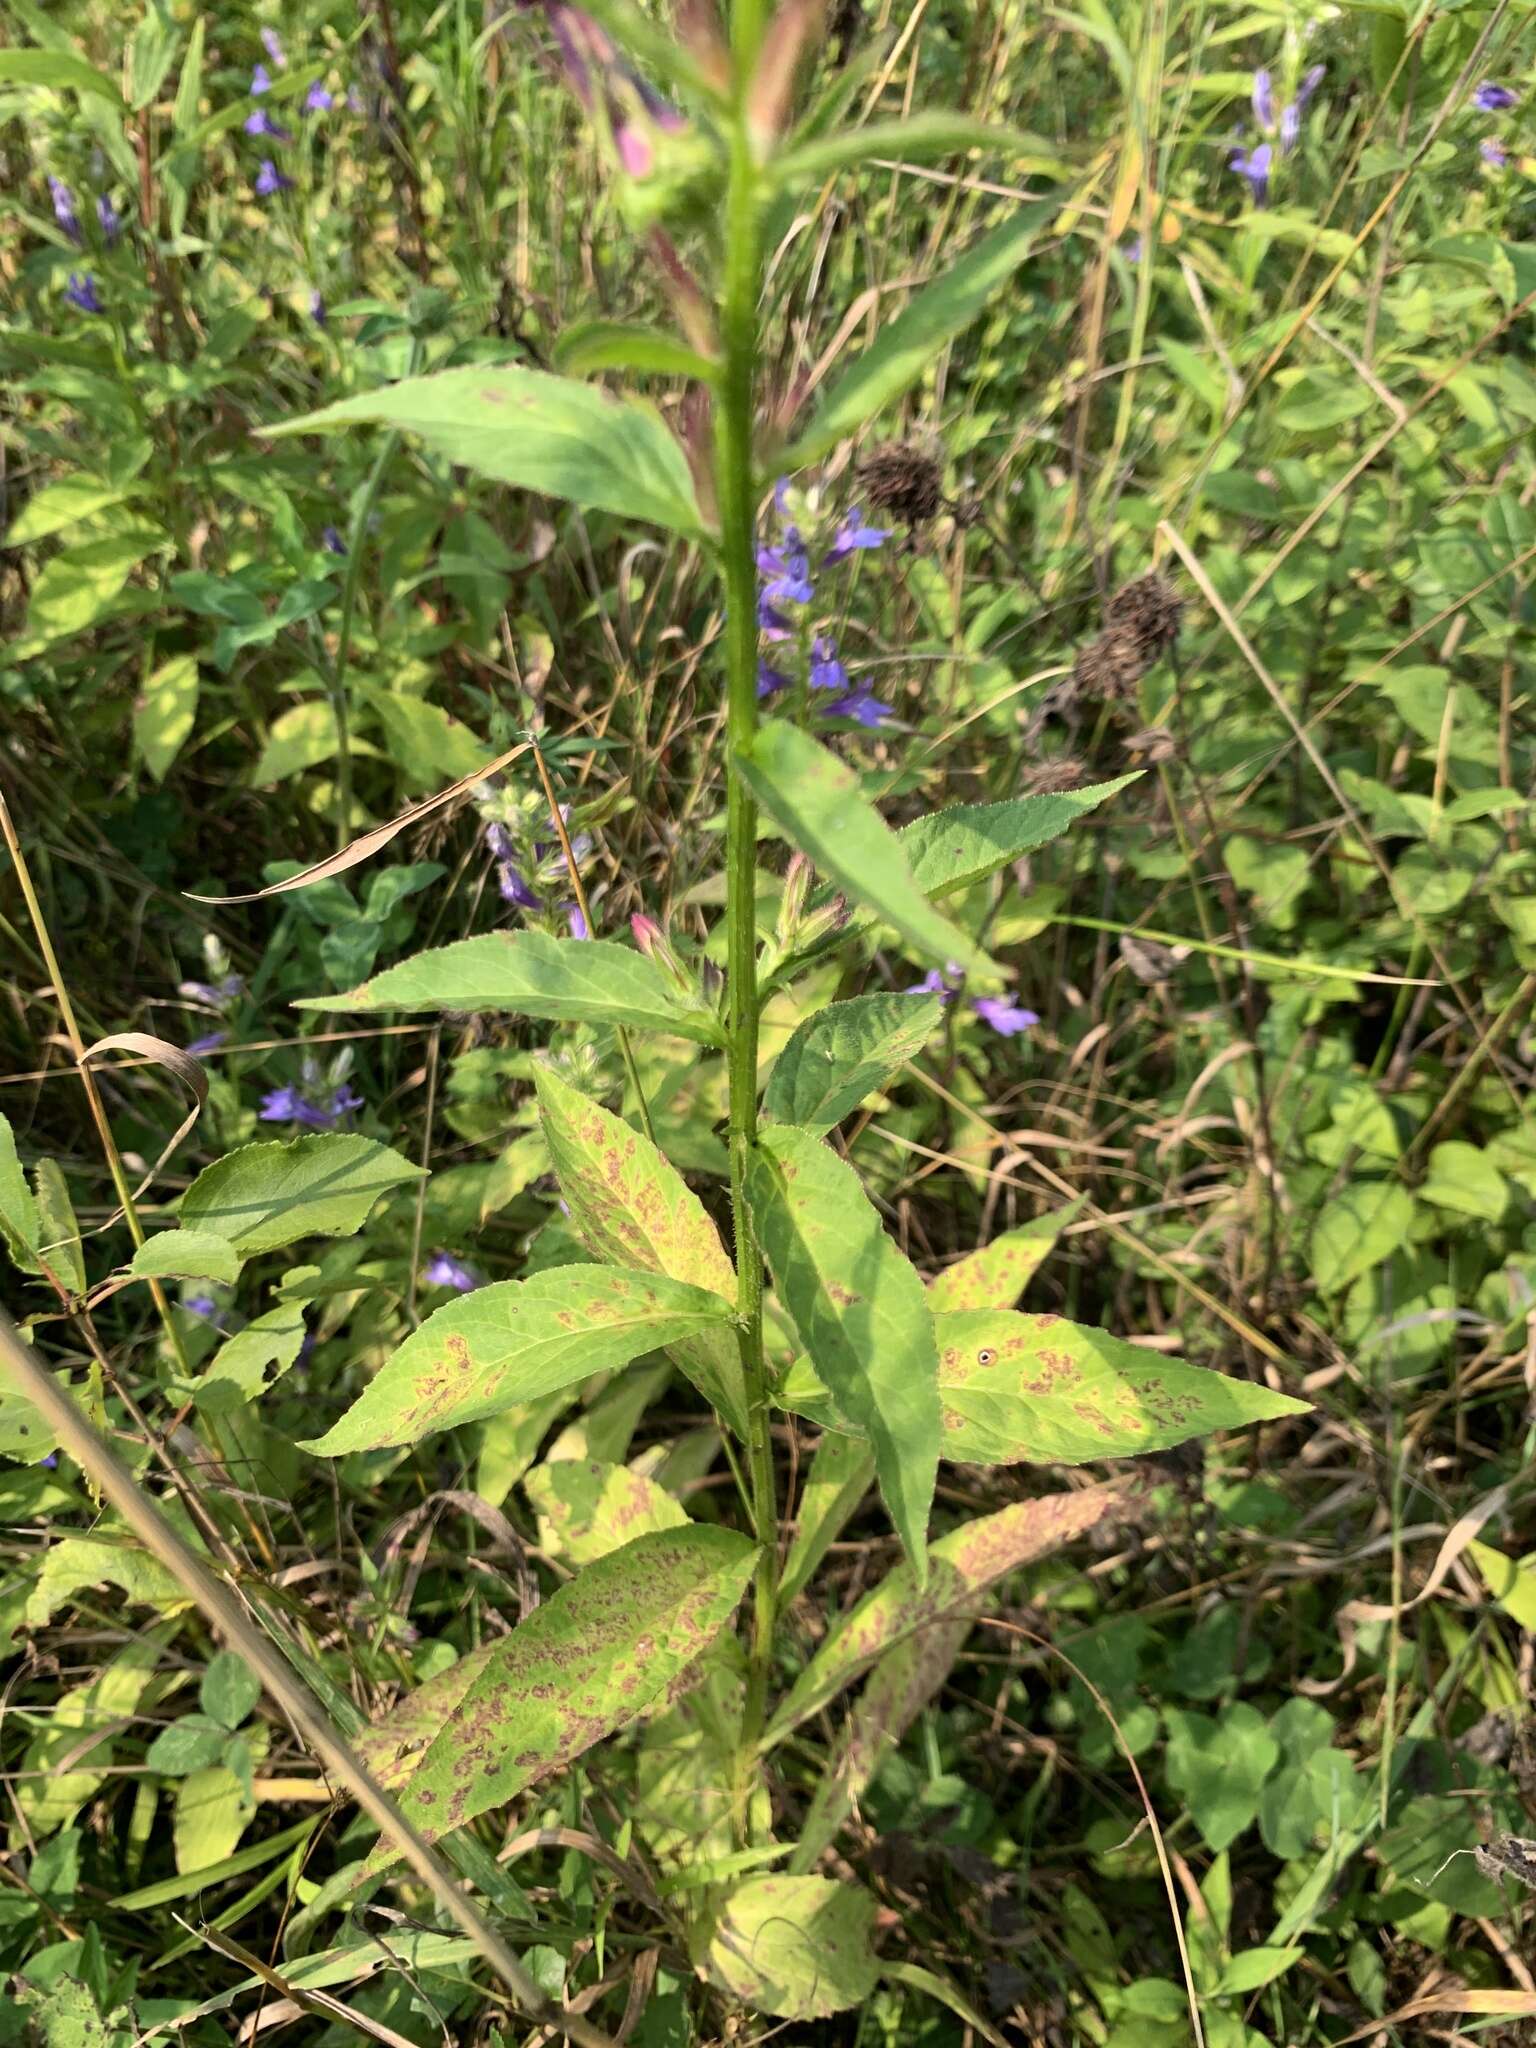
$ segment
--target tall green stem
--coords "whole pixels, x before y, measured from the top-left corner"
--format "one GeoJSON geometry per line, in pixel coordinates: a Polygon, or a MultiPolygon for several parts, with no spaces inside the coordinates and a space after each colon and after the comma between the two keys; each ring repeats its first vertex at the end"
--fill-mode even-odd
{"type": "Polygon", "coordinates": [[[761,262],[755,168],[743,120],[739,115],[733,144],[726,221],[725,287],[722,312],[723,376],[718,403],[716,466],[726,593],[727,714],[727,924],[728,936],[729,1138],[741,1356],[748,1410],[747,1462],[754,1533],[760,1548],[755,1584],[752,1638],[735,1786],[735,1827],[744,1836],[770,1674],[778,1593],[777,1507],[762,1326],[762,1267],[746,1202],[746,1175],[756,1135],[758,1028],[756,897],[757,808],[736,764],[758,729],[755,501],[752,443],[761,262]]]}

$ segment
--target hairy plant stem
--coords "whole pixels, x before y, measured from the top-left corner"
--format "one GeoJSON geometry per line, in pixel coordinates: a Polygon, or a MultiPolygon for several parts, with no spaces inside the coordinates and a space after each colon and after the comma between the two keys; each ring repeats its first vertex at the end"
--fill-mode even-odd
{"type": "Polygon", "coordinates": [[[748,1413],[747,1462],[754,1534],[760,1548],[755,1580],[751,1644],[733,1791],[734,1830],[745,1840],[772,1658],[778,1594],[777,1503],[762,1325],[762,1267],[746,1202],[746,1175],[756,1135],[758,1028],[756,893],[757,808],[736,763],[758,729],[755,504],[752,440],[757,348],[757,312],[761,278],[756,171],[743,117],[739,112],[733,141],[725,229],[725,286],[722,310],[723,378],[718,400],[716,473],[726,594],[727,713],[727,862],[729,1139],[740,1349],[748,1413]]]}

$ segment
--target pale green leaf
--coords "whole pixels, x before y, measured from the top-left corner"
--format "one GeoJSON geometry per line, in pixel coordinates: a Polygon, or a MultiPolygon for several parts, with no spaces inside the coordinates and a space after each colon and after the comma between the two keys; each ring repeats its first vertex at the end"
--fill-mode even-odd
{"type": "Polygon", "coordinates": [[[483,769],[494,756],[473,730],[436,703],[376,686],[363,684],[360,691],[382,727],[388,743],[389,752],[410,787],[434,791],[483,769]]]}
{"type": "Polygon", "coordinates": [[[477,1658],[464,1686],[458,1665],[423,1691],[436,1689],[429,1723],[415,1695],[358,1745],[366,1761],[397,1786],[404,1813],[431,1839],[445,1835],[547,1776],[666,1697],[730,1618],[750,1578],[756,1552],[746,1538],[725,1529],[694,1526],[643,1536],[591,1564],[477,1658]],[[408,1753],[430,1727],[426,1749],[408,1753]]]}
{"type": "Polygon", "coordinates": [[[557,939],[540,931],[483,934],[409,958],[348,993],[304,999],[296,1007],[341,1011],[411,1011],[502,1012],[555,1020],[621,1024],[637,1030],[662,1032],[709,1044],[723,1044],[723,1031],[715,1012],[685,1004],[652,959],[614,941],[557,939]]]}
{"type": "Polygon", "coordinates": [[[858,1885],[810,1876],[754,1877],[735,1889],[703,1931],[708,1937],[704,1958],[714,1982],[733,1998],[766,2015],[799,2020],[815,2019],[868,2003],[878,1983],[880,1967],[871,1945],[877,1909],[875,1897],[858,1885]]]}
{"type": "Polygon", "coordinates": [[[898,1641],[952,1615],[975,1612],[976,1596],[1006,1573],[1045,1556],[1085,1533],[1108,1515],[1125,1512],[1128,1496],[1121,1486],[1108,1484],[1016,1503],[951,1531],[930,1546],[928,1582],[919,1588],[908,1561],[901,1561],[826,1637],[773,1718],[767,1740],[776,1742],[852,1683],[898,1641]]]}
{"type": "Polygon", "coordinates": [[[897,836],[919,889],[937,899],[970,886],[1062,834],[1076,820],[1139,778],[1133,774],[1073,791],[1031,796],[980,806],[954,806],[913,820],[897,836]]]}
{"type": "Polygon", "coordinates": [[[1536,1560],[1517,1561],[1494,1547],[1474,1540],[1467,1545],[1468,1554],[1498,1605],[1529,1634],[1536,1635],[1536,1560]]]}
{"type": "Polygon", "coordinates": [[[923,288],[896,318],[883,324],[873,345],[836,379],[813,420],[782,461],[789,471],[815,463],[922,379],[931,369],[947,341],[971,324],[1011,279],[1030,254],[1042,229],[1060,212],[1060,201],[1050,199],[1024,206],[981,239],[942,276],[923,288]]]}
{"type": "Polygon", "coordinates": [[[1256,1819],[1264,1781],[1280,1759],[1280,1747],[1257,1709],[1241,1700],[1227,1707],[1219,1719],[1195,1711],[1165,1710],[1169,1733],[1166,1766],[1169,1783],[1184,1795],[1190,1814],[1209,1847],[1216,1852],[1231,1845],[1256,1819]]]}
{"type": "Polygon", "coordinates": [[[228,1237],[215,1230],[180,1228],[147,1238],[136,1250],[128,1270],[139,1277],[207,1279],[229,1284],[238,1279],[242,1255],[228,1237]]]}
{"type": "Polygon", "coordinates": [[[820,1135],[839,1123],[918,1052],[943,1018],[942,1001],[932,994],[874,994],[835,1003],[806,1020],[795,1030],[776,1061],[763,1102],[764,1116],[820,1135]]]}
{"type": "Polygon", "coordinates": [[[811,859],[820,873],[893,928],[917,954],[940,965],[968,969],[982,981],[1000,982],[1002,972],[970,938],[933,908],[909,866],[901,841],[862,795],[856,773],[808,733],[784,721],[770,719],[761,726],[737,764],[755,795],[797,848],[811,859]]]}
{"type": "Polygon", "coordinates": [[[233,1851],[254,1811],[254,1803],[233,1771],[221,1762],[193,1772],[181,1780],[177,1788],[173,1827],[174,1854],[178,1872],[192,1872],[220,1862],[233,1851]]]}
{"type": "Polygon", "coordinates": [[[345,1236],[360,1228],[380,1196],[401,1184],[421,1178],[421,1170],[388,1147],[356,1134],[312,1133],[289,1140],[254,1144],[237,1150],[202,1171],[182,1199],[178,1217],[183,1228],[222,1235],[245,1257],[284,1246],[307,1236],[345,1236]]]}
{"type": "Polygon", "coordinates": [[[133,732],[138,753],[156,782],[162,781],[195,726],[200,690],[198,665],[194,655],[184,654],[167,661],[148,677],[134,703],[133,732]]]}
{"type": "Polygon", "coordinates": [[[791,1126],[764,1128],[748,1169],[747,1186],[754,1227],[788,1314],[836,1399],[871,1441],[882,1495],[904,1547],[922,1575],[927,1521],[939,1454],[940,1419],[933,1320],[920,1278],[886,1233],[854,1170],[821,1141],[791,1126]]]}
{"type": "Polygon", "coordinates": [[[587,383],[521,367],[463,367],[421,376],[344,400],[267,431],[273,437],[373,421],[418,435],[436,452],[484,477],[631,520],[644,520],[697,538],[704,528],[683,449],[653,408],[637,399],[616,397],[587,383]]]}
{"type": "Polygon", "coordinates": [[[734,1309],[716,1294],[658,1275],[604,1266],[571,1265],[480,1288],[438,1308],[391,1356],[352,1407],[325,1435],[302,1446],[324,1456],[418,1441],[426,1435],[493,1415],[708,1327],[732,1322],[734,1309]]]}
{"type": "Polygon", "coordinates": [[[5,546],[18,547],[52,536],[122,502],[127,494],[124,488],[81,475],[70,475],[44,487],[28,500],[6,531],[5,546]]]}
{"type": "Polygon", "coordinates": [[[555,365],[561,372],[580,377],[615,368],[633,369],[646,373],[714,382],[719,366],[674,336],[657,329],[606,320],[594,320],[567,327],[558,337],[554,352],[555,365]]]}
{"type": "Polygon", "coordinates": [[[152,553],[168,545],[165,535],[153,528],[132,528],[124,532],[79,541],[48,560],[32,588],[22,640],[11,651],[15,657],[28,657],[59,641],[89,629],[112,611],[133,570],[152,553]]]}
{"type": "Polygon", "coordinates": [[[267,787],[333,758],[338,748],[338,735],[334,711],[327,701],[316,699],[296,704],[280,714],[266,727],[261,754],[250,774],[253,787],[267,787]]]}
{"type": "MultiPolygon", "coordinates": [[[[736,1276],[713,1221],[679,1174],[646,1137],[562,1080],[551,1066],[543,1062],[535,1069],[535,1084],[550,1157],[576,1233],[595,1259],[641,1271],[660,1273],[710,1291],[735,1304],[736,1276]]],[[[734,1329],[704,1329],[669,1347],[678,1364],[741,1437],[746,1435],[746,1403],[739,1345],[734,1329]]]]}
{"type": "Polygon", "coordinates": [[[228,1732],[225,1728],[201,1715],[188,1715],[161,1731],[150,1746],[145,1761],[150,1770],[166,1776],[180,1777],[210,1765],[217,1760],[227,1740],[228,1732]]]}
{"type": "Polygon", "coordinates": [[[770,162],[768,169],[773,181],[784,186],[800,185],[879,158],[915,164],[931,163],[975,148],[1022,163],[1028,171],[1047,175],[1062,169],[1059,157],[1038,137],[946,110],[928,109],[904,117],[831,132],[795,145],[770,162]]]}
{"type": "Polygon", "coordinates": [[[1357,1181],[1324,1206],[1312,1230],[1310,1242],[1311,1273],[1317,1287],[1326,1294],[1340,1293],[1361,1275],[1374,1269],[1408,1242],[1414,1208],[1411,1196],[1396,1182],[1357,1181]]]}
{"type": "Polygon", "coordinates": [[[180,1583],[163,1564],[125,1532],[69,1534],[46,1550],[25,1610],[28,1627],[43,1628],[55,1612],[79,1590],[109,1584],[118,1587],[127,1603],[147,1605],[169,1616],[193,1604],[180,1583]]]}
{"type": "Polygon", "coordinates": [[[82,1239],[67,1181],[58,1161],[47,1155],[39,1158],[33,1170],[37,1210],[39,1263],[45,1263],[74,1296],[81,1296],[87,1291],[82,1239]]]}
{"type": "Polygon", "coordinates": [[[78,56],[48,49],[12,48],[0,51],[0,86],[15,85],[67,89],[100,97],[119,107],[123,104],[121,95],[113,80],[78,56]]]}
{"type": "Polygon", "coordinates": [[[1012,1309],[1064,1229],[1079,1213],[1087,1198],[1082,1195],[1064,1207],[1007,1232],[948,1267],[930,1282],[929,1303],[936,1314],[982,1309],[1012,1309]]]}
{"type": "Polygon", "coordinates": [[[262,1684],[238,1654],[228,1650],[217,1652],[206,1668],[200,1684],[199,1700],[202,1712],[226,1730],[234,1731],[245,1721],[260,1698],[262,1684]]]}
{"type": "Polygon", "coordinates": [[[285,1301],[255,1317],[220,1347],[191,1392],[198,1409],[214,1414],[247,1404],[276,1383],[294,1364],[302,1349],[306,1332],[303,1301],[285,1301]]]}
{"type": "Polygon", "coordinates": [[[1417,1192],[1420,1198],[1452,1212],[1497,1225],[1507,1209],[1511,1185],[1481,1147],[1453,1139],[1434,1146],[1429,1155],[1427,1177],[1417,1192]]]}
{"type": "Polygon", "coordinates": [[[799,1498],[795,1536],[784,1565],[779,1594],[786,1605],[809,1583],[822,1559],[864,1497],[875,1478],[875,1462],[865,1439],[830,1430],[821,1435],[799,1498]]]}
{"type": "Polygon", "coordinates": [[[1300,1947],[1280,1948],[1258,1947],[1235,1954],[1224,1968],[1216,1988],[1216,1996],[1245,1995],[1275,1981],[1288,1970],[1304,1953],[1300,1947]]]}
{"type": "Polygon", "coordinates": [[[46,1718],[24,1750],[11,1792],[35,1837],[50,1834],[70,1821],[78,1809],[97,1792],[113,1760],[112,1735],[134,1715],[166,1652],[167,1635],[161,1628],[149,1628],[127,1644],[88,1684],[70,1689],[50,1699],[46,1718]]]}
{"type": "Polygon", "coordinates": [[[642,1535],[686,1526],[689,1518],[674,1497],[654,1481],[626,1466],[589,1460],[558,1460],[535,1468],[523,1481],[524,1490],[540,1516],[540,1543],[563,1561],[581,1568],[642,1535]]]}

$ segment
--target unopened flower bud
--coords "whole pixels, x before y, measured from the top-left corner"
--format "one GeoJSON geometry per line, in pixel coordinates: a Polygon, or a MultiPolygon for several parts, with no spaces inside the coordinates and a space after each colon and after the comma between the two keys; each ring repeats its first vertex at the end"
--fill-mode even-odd
{"type": "Polygon", "coordinates": [[[814,874],[812,863],[803,853],[795,852],[787,867],[777,924],[777,934],[781,944],[787,947],[793,944],[806,908],[814,874]]]}

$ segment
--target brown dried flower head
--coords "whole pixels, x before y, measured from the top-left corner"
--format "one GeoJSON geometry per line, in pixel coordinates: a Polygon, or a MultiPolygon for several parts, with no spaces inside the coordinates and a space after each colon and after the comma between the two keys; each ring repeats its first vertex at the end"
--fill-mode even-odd
{"type": "Polygon", "coordinates": [[[883,514],[911,528],[922,527],[944,508],[942,449],[934,437],[925,436],[877,445],[857,462],[854,473],[868,511],[883,514]]]}

